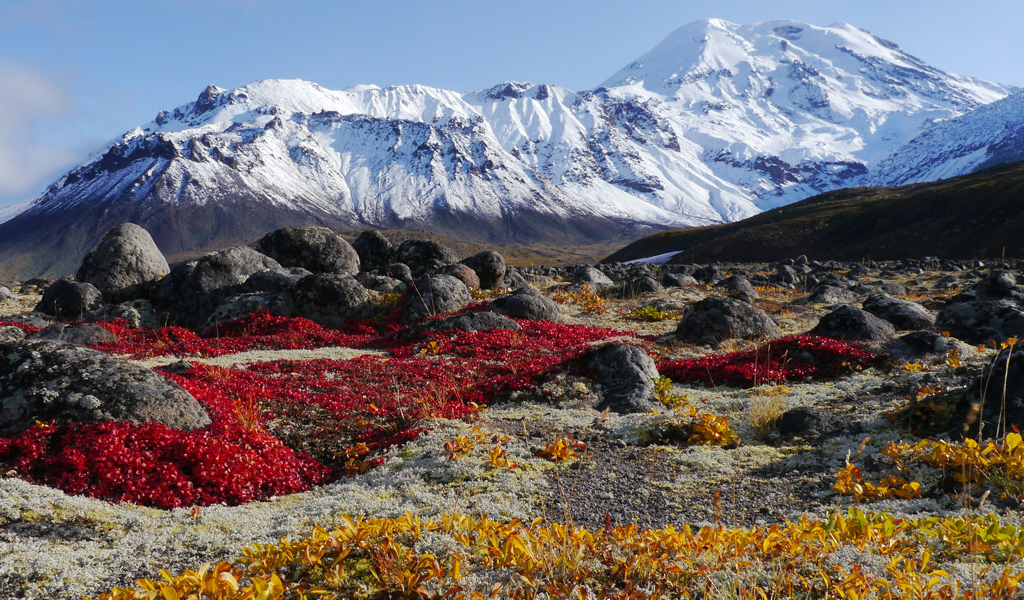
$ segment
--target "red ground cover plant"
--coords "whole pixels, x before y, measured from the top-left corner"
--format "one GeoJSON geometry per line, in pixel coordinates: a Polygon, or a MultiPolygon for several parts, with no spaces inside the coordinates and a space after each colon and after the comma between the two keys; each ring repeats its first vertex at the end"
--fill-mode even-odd
{"type": "Polygon", "coordinates": [[[675,381],[701,383],[708,386],[725,385],[753,386],[763,383],[782,383],[787,381],[834,377],[842,373],[882,363],[886,358],[841,340],[811,335],[799,335],[774,340],[754,349],[722,355],[710,355],[696,358],[662,361],[657,366],[661,374],[675,381]]]}
{"type": "Polygon", "coordinates": [[[257,349],[281,350],[317,348],[331,346],[360,347],[383,334],[398,328],[396,324],[367,320],[351,320],[340,330],[329,329],[307,319],[282,317],[263,310],[239,319],[225,323],[199,334],[185,328],[172,326],[153,329],[141,329],[128,326],[122,321],[99,324],[118,337],[116,341],[96,344],[91,347],[111,354],[125,355],[134,359],[168,355],[211,357],[257,349]]]}
{"type": "Polygon", "coordinates": [[[28,479],[74,493],[165,508],[218,503],[235,504],[301,491],[339,475],[358,473],[382,463],[379,451],[414,439],[424,431],[424,418],[464,418],[504,394],[537,385],[553,373],[569,367],[594,341],[630,335],[613,330],[522,320],[520,332],[506,330],[399,333],[400,325],[367,320],[350,322],[338,332],[304,319],[291,319],[260,312],[199,335],[177,326],[144,331],[120,323],[103,325],[119,337],[119,341],[92,346],[106,352],[141,357],[162,355],[213,356],[258,348],[315,348],[329,345],[383,349],[391,356],[369,354],[348,360],[271,361],[232,369],[195,363],[183,371],[163,373],[193,394],[206,408],[213,423],[198,431],[184,432],[153,423],[38,424],[15,436],[0,437],[0,464],[28,479]],[[293,424],[301,429],[292,441],[318,440],[316,459],[286,444],[271,431],[287,431],[293,424]],[[302,423],[279,424],[291,418],[302,423]]]}
{"type": "Polygon", "coordinates": [[[15,321],[10,321],[0,320],[0,326],[12,326],[17,327],[21,329],[27,334],[33,333],[38,331],[42,328],[28,324],[15,321]]]}

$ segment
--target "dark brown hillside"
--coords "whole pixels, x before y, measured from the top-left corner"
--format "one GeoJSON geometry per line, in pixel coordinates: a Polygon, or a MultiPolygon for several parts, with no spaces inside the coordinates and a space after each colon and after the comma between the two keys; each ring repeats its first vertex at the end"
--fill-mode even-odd
{"type": "Polygon", "coordinates": [[[861,260],[868,259],[884,260],[926,256],[946,258],[1024,257],[1024,163],[1012,163],[969,175],[943,181],[890,188],[853,188],[827,193],[734,223],[669,231],[641,238],[605,258],[603,262],[624,261],[682,250],[677,260],[685,262],[736,262],[773,261],[804,254],[813,259],[861,260]]]}

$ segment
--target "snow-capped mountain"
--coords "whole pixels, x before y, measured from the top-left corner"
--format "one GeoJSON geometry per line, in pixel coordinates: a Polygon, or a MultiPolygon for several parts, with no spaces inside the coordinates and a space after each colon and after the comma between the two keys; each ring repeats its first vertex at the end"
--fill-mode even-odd
{"type": "Polygon", "coordinates": [[[1002,163],[1024,161],[1024,91],[1018,91],[1010,96],[977,109],[960,117],[939,123],[925,131],[882,161],[873,175],[875,185],[897,185],[933,181],[962,175],[1002,163]]]}
{"type": "Polygon", "coordinates": [[[465,94],[422,86],[361,86],[337,92],[299,80],[265,80],[230,91],[210,86],[195,101],[160,115],[129,133],[99,156],[62,177],[20,214],[0,226],[0,256],[35,232],[62,229],[81,237],[68,251],[81,252],[115,220],[132,220],[149,228],[165,252],[179,252],[252,238],[280,223],[319,223],[337,227],[422,227],[499,241],[587,241],[652,225],[697,225],[736,220],[822,191],[861,183],[878,162],[938,120],[951,119],[1010,94],[1011,87],[941,72],[864,31],[843,23],[824,28],[786,20],[742,26],[712,19],[685,26],[594,90],[577,92],[555,86],[509,82],[465,94]]]}

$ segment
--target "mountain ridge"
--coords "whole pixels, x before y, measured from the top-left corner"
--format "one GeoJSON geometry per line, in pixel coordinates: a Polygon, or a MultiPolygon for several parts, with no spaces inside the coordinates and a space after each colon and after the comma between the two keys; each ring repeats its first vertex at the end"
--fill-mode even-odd
{"type": "MultiPolygon", "coordinates": [[[[941,72],[864,31],[848,25],[819,27],[788,20],[737,26],[717,19],[681,27],[655,48],[611,77],[605,86],[578,92],[552,85],[506,82],[464,94],[425,86],[358,86],[337,92],[302,80],[261,80],[230,91],[210,85],[195,99],[128,133],[99,156],[64,175],[23,211],[0,223],[0,256],[6,263],[28,243],[61,222],[64,233],[98,240],[97,230],[117,214],[162,215],[170,224],[150,224],[176,232],[156,241],[194,249],[243,242],[246,226],[223,224],[219,233],[200,220],[221,212],[207,204],[236,207],[244,217],[283,224],[329,224],[337,228],[425,228],[505,243],[583,242],[627,236],[650,228],[734,221],[819,192],[862,183],[876,162],[940,119],[952,119],[1011,93],[1011,87],[941,72]]],[[[54,273],[57,263],[38,268],[21,258],[18,273],[54,273]]]]}

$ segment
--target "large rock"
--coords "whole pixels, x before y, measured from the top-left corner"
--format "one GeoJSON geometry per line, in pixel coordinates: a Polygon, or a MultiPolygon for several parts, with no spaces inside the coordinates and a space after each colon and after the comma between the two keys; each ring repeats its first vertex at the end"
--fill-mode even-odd
{"type": "Polygon", "coordinates": [[[501,285],[506,273],[506,265],[502,255],[494,251],[484,251],[463,260],[462,263],[471,268],[478,275],[481,289],[492,289],[501,285]]]}
{"type": "Polygon", "coordinates": [[[92,284],[104,295],[109,295],[134,285],[157,279],[169,273],[170,269],[166,260],[147,231],[140,226],[130,223],[125,223],[117,226],[108,231],[99,242],[84,258],[76,276],[76,280],[92,284]]]}
{"type": "Polygon", "coordinates": [[[404,320],[409,323],[448,312],[460,310],[470,303],[471,297],[469,290],[461,280],[449,275],[437,275],[430,277],[424,277],[414,282],[409,288],[409,299],[405,309],[404,320]]]}
{"type": "Polygon", "coordinates": [[[972,344],[983,344],[991,340],[1001,341],[1015,335],[1024,340],[1024,308],[1015,301],[1008,299],[951,303],[938,312],[935,323],[936,329],[949,332],[952,336],[972,344]]]}
{"type": "Polygon", "coordinates": [[[196,260],[178,266],[162,281],[157,294],[158,301],[171,306],[171,313],[176,322],[188,327],[199,327],[203,325],[214,309],[230,296],[240,291],[242,286],[252,274],[269,269],[282,269],[281,265],[275,260],[251,248],[242,246],[208,254],[196,260]]]}
{"type": "Polygon", "coordinates": [[[759,340],[778,336],[780,332],[776,323],[767,313],[747,302],[730,298],[710,297],[696,303],[689,308],[681,319],[673,336],[682,341],[700,344],[714,344],[729,339],[738,339],[759,340]]]}
{"type": "Polygon", "coordinates": [[[927,329],[933,326],[935,322],[935,316],[920,304],[914,302],[893,297],[887,294],[877,294],[867,298],[863,304],[863,309],[887,321],[900,330],[910,330],[927,329]]]}
{"type": "Polygon", "coordinates": [[[749,302],[760,298],[760,295],[750,281],[745,276],[731,276],[713,285],[715,288],[729,296],[749,302]]]}
{"type": "Polygon", "coordinates": [[[593,349],[583,355],[582,361],[591,371],[593,380],[601,385],[602,399],[597,409],[602,410],[606,408],[618,413],[647,413],[659,406],[654,393],[654,384],[659,375],[653,359],[642,349],[636,346],[618,343],[612,343],[593,349]]]}
{"type": "Polygon", "coordinates": [[[1003,350],[997,359],[991,363],[964,389],[950,423],[952,432],[976,438],[983,421],[984,426],[981,432],[983,438],[1002,436],[1011,431],[1024,431],[1024,345],[1019,345],[1011,351],[1003,350]]]}
{"type": "Polygon", "coordinates": [[[795,302],[800,303],[826,304],[831,305],[848,304],[857,301],[857,295],[848,288],[831,285],[824,284],[816,286],[807,296],[796,299],[795,302]]]}
{"type": "Polygon", "coordinates": [[[816,326],[809,333],[820,336],[844,340],[876,342],[884,342],[890,340],[895,332],[894,327],[888,322],[862,309],[849,305],[842,305],[822,317],[816,326]]]}
{"type": "Polygon", "coordinates": [[[213,329],[224,323],[244,317],[259,311],[267,311],[272,314],[280,316],[291,316],[291,310],[288,299],[283,292],[255,292],[231,296],[218,306],[208,318],[202,328],[205,331],[213,329]]]}
{"type": "Polygon", "coordinates": [[[472,331],[498,329],[503,329],[515,331],[521,331],[521,326],[511,319],[503,315],[487,311],[483,312],[469,312],[465,314],[451,317],[430,322],[428,329],[434,331],[448,331],[452,330],[467,331],[472,331]]]}
{"type": "Polygon", "coordinates": [[[101,326],[91,323],[77,323],[73,324],[57,323],[26,336],[30,340],[41,340],[62,342],[80,346],[88,346],[99,343],[115,341],[119,338],[101,326]]]}
{"type": "Polygon", "coordinates": [[[580,290],[586,285],[591,292],[600,293],[610,290],[614,287],[614,282],[609,277],[599,270],[591,266],[581,266],[574,271],[573,276],[573,282],[569,289],[574,290],[580,290]]]}
{"type": "Polygon", "coordinates": [[[396,261],[408,265],[416,278],[432,273],[449,264],[459,262],[459,257],[452,249],[432,240],[421,240],[407,240],[400,245],[396,254],[396,261]]]}
{"type": "Polygon", "coordinates": [[[355,249],[339,235],[325,227],[284,227],[266,235],[254,244],[256,250],[274,259],[284,267],[300,267],[314,273],[334,273],[346,275],[354,275],[360,271],[360,258],[355,249]]]}
{"type": "Polygon", "coordinates": [[[537,320],[554,320],[559,316],[560,312],[558,304],[542,295],[536,290],[529,286],[519,287],[511,294],[493,300],[488,306],[489,311],[515,318],[537,320]]]}
{"type": "Polygon", "coordinates": [[[363,232],[353,241],[352,246],[359,256],[361,266],[364,271],[381,270],[393,261],[395,254],[395,249],[391,242],[380,232],[375,230],[368,230],[363,232]]]}
{"type": "Polygon", "coordinates": [[[116,420],[139,422],[155,421],[173,428],[191,430],[211,423],[207,413],[194,397],[175,383],[145,368],[93,350],[59,342],[40,341],[0,342],[0,434],[12,434],[24,430],[37,421],[62,423],[116,420]]]}
{"type": "Polygon", "coordinates": [[[325,327],[339,328],[346,320],[369,317],[372,313],[372,305],[369,293],[361,284],[352,277],[338,274],[313,274],[302,279],[294,285],[290,292],[292,316],[307,318],[325,327]]]}
{"type": "Polygon", "coordinates": [[[83,313],[99,308],[103,305],[103,297],[99,290],[91,284],[79,282],[65,278],[56,281],[47,288],[40,301],[34,309],[38,312],[54,316],[66,320],[79,319],[83,313]]]}
{"type": "Polygon", "coordinates": [[[464,283],[468,289],[473,290],[480,289],[481,286],[479,278],[475,271],[465,264],[459,263],[455,263],[444,267],[440,270],[440,274],[449,275],[455,277],[464,283]]]}

